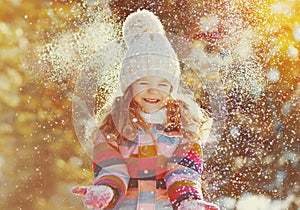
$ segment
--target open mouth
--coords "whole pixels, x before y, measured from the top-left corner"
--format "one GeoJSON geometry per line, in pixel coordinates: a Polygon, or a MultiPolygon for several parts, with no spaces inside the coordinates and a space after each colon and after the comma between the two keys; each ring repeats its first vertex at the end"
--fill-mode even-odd
{"type": "Polygon", "coordinates": [[[154,104],[159,102],[161,100],[157,99],[145,98],[143,100],[148,103],[154,104]]]}

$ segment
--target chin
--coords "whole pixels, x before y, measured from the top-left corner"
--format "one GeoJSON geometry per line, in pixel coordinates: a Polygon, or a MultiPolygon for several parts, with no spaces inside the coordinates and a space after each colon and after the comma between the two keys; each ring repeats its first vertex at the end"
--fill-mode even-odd
{"type": "Polygon", "coordinates": [[[154,110],[144,110],[145,113],[150,114],[156,111],[154,110]]]}
{"type": "Polygon", "coordinates": [[[144,109],[144,111],[145,113],[149,113],[150,114],[159,110],[161,108],[157,108],[153,109],[144,109]]]}

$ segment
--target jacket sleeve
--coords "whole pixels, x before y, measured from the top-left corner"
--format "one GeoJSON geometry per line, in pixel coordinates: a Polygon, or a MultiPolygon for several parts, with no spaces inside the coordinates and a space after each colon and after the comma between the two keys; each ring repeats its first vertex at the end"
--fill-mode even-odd
{"type": "Polygon", "coordinates": [[[94,135],[94,155],[93,159],[94,181],[94,185],[105,185],[109,186],[114,190],[115,194],[115,198],[110,206],[113,206],[121,202],[124,198],[128,187],[129,177],[127,167],[123,157],[119,152],[105,141],[100,131],[96,131],[94,135]]]}
{"type": "MultiPolygon", "coordinates": [[[[201,189],[201,175],[203,170],[202,149],[199,141],[185,140],[183,139],[176,149],[172,156],[169,160],[168,165],[168,171],[165,177],[166,185],[170,202],[175,210],[180,204],[180,202],[186,199],[194,199],[203,200],[203,197],[201,189]]],[[[207,138],[211,127],[211,122],[208,122],[208,124],[202,126],[202,131],[201,140],[206,140],[202,138],[207,138]]]]}

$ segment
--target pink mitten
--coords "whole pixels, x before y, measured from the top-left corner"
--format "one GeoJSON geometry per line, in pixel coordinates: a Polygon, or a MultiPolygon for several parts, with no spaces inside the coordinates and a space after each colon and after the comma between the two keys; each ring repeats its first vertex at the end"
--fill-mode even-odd
{"type": "Polygon", "coordinates": [[[178,210],[220,210],[219,207],[211,203],[206,202],[202,200],[183,200],[178,208],[178,210]]]}
{"type": "Polygon", "coordinates": [[[98,186],[78,187],[76,187],[72,189],[72,193],[78,195],[84,195],[83,202],[88,208],[93,208],[102,209],[108,206],[109,204],[112,200],[114,196],[113,190],[109,187],[104,185],[100,185],[98,186]]]}

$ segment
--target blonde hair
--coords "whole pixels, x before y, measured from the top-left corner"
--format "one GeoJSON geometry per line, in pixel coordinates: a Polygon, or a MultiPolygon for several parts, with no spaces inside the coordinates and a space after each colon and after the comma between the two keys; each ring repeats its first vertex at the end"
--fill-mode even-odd
{"type": "MultiPolygon", "coordinates": [[[[156,139],[150,130],[150,125],[146,122],[140,114],[140,109],[136,103],[132,101],[132,92],[130,86],[125,92],[123,96],[117,97],[114,100],[110,109],[103,119],[98,129],[101,131],[106,141],[115,141],[119,146],[124,141],[128,141],[132,140],[136,137],[138,128],[150,134],[156,143],[156,139]]],[[[187,139],[201,139],[201,134],[204,129],[210,129],[210,126],[202,126],[211,120],[207,112],[203,109],[197,106],[199,108],[197,113],[191,109],[190,105],[182,100],[175,99],[170,97],[170,99],[165,104],[167,119],[165,127],[165,132],[176,132],[187,139]]]]}

